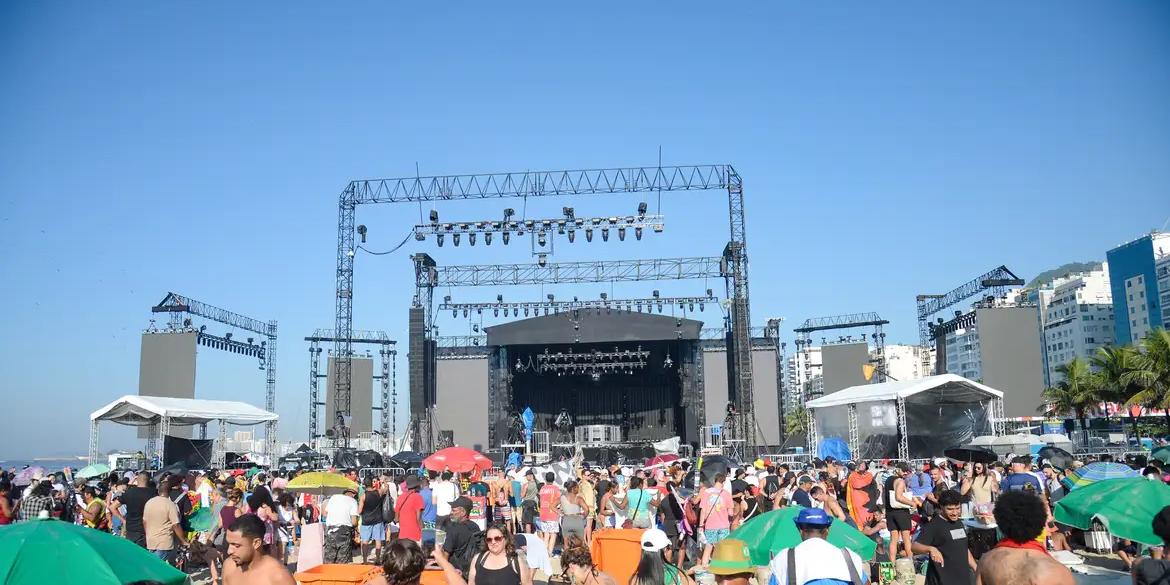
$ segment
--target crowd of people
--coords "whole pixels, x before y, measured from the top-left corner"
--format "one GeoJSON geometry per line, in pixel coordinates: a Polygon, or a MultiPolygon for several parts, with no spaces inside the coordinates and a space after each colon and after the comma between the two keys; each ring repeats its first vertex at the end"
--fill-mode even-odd
{"type": "MultiPolygon", "coordinates": [[[[300,472],[151,474],[127,473],[71,481],[69,470],[14,486],[15,469],[0,475],[0,524],[52,518],[119,535],[186,571],[206,566],[214,583],[293,582],[288,569],[303,526],[321,523],[323,562],[380,564],[387,584],[401,585],[417,578],[428,564],[443,570],[449,585],[531,585],[538,571],[553,575],[552,559],[559,558],[563,576],[577,585],[613,585],[614,578],[598,570],[591,559],[590,542],[602,531],[621,528],[641,530],[642,559],[630,585],[686,585],[705,574],[726,585],[743,585],[764,579],[745,558],[746,544],[728,537],[735,529],[772,510],[799,505],[795,521],[802,543],[777,554],[768,568],[770,584],[857,583],[891,577],[900,561],[925,560],[927,584],[1072,583],[1071,573],[1049,553],[1076,546],[1078,533],[1053,523],[1052,506],[1065,494],[1064,471],[1023,456],[1001,463],[960,463],[940,458],[929,462],[814,460],[808,464],[756,462],[739,467],[694,469],[685,460],[652,467],[570,465],[463,474],[426,472],[397,475],[342,471],[357,486],[326,497],[288,492],[288,482],[300,472]],[[867,559],[829,544],[827,534],[840,524],[850,525],[875,542],[875,556],[867,559]]],[[[1157,550],[1145,563],[1123,556],[1145,583],[1170,572],[1157,550]]],[[[1170,541],[1170,508],[1155,519],[1155,532],[1170,541]]]]}

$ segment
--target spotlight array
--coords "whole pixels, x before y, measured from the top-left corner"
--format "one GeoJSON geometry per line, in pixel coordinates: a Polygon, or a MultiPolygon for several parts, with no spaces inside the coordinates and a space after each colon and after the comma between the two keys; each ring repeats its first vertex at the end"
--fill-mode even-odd
{"type": "Polygon", "coordinates": [[[586,241],[591,242],[595,230],[599,230],[603,241],[608,241],[611,228],[616,230],[619,241],[624,241],[629,230],[633,230],[635,239],[641,240],[645,229],[649,228],[658,233],[664,232],[664,215],[646,215],[647,205],[643,201],[639,206],[637,215],[578,218],[571,207],[563,207],[563,217],[552,219],[534,219],[514,220],[515,211],[510,208],[504,210],[504,219],[497,221],[454,222],[440,222],[437,211],[431,210],[428,223],[415,225],[414,236],[417,241],[424,241],[428,235],[433,235],[440,248],[448,235],[455,246],[460,245],[462,235],[467,233],[467,242],[474,247],[478,233],[483,235],[483,243],[491,246],[493,233],[501,233],[503,244],[508,244],[512,233],[522,237],[527,231],[533,234],[539,247],[545,247],[553,235],[566,235],[570,242],[575,242],[577,230],[584,230],[586,241]]]}
{"type": "Polygon", "coordinates": [[[518,358],[514,368],[517,372],[531,371],[537,374],[554,373],[558,376],[571,375],[590,375],[596,379],[602,374],[621,374],[630,375],[645,368],[650,352],[639,345],[635,350],[621,350],[617,347],[611,352],[596,350],[589,352],[552,352],[546,347],[543,353],[537,355],[535,364],[526,364],[518,358]]]}
{"type": "Polygon", "coordinates": [[[662,313],[664,308],[677,305],[680,310],[693,312],[697,306],[699,311],[704,311],[706,303],[716,303],[720,300],[713,295],[713,289],[707,289],[706,296],[692,297],[662,297],[657,290],[650,298],[610,299],[606,293],[602,293],[600,299],[592,300],[580,300],[575,297],[570,301],[559,301],[550,293],[545,301],[505,302],[500,294],[495,302],[461,303],[453,303],[449,295],[445,296],[439,310],[452,310],[452,317],[458,317],[461,312],[465,318],[473,314],[482,315],[484,311],[491,310],[494,316],[499,316],[502,309],[504,317],[532,314],[536,315],[578,310],[614,311],[639,312],[655,312],[662,313]]]}

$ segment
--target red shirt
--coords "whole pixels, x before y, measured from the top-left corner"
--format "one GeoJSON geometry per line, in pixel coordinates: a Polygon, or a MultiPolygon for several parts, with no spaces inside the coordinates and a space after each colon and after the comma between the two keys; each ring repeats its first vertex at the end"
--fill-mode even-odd
{"type": "Polygon", "coordinates": [[[538,493],[540,503],[539,520],[546,522],[555,522],[559,520],[559,516],[556,509],[561,495],[561,490],[555,484],[549,483],[541,487],[538,493]]]}
{"type": "Polygon", "coordinates": [[[421,543],[422,535],[422,528],[419,521],[419,515],[424,506],[421,496],[417,492],[411,491],[403,494],[396,505],[396,516],[399,526],[399,538],[411,540],[421,543]]]}

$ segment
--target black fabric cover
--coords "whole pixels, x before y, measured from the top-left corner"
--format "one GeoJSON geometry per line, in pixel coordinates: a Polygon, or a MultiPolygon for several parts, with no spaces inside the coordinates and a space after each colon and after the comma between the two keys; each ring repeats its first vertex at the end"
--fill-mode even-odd
{"type": "Polygon", "coordinates": [[[213,453],[213,439],[189,439],[167,435],[164,439],[164,466],[179,464],[185,465],[189,469],[210,469],[213,453]]]}

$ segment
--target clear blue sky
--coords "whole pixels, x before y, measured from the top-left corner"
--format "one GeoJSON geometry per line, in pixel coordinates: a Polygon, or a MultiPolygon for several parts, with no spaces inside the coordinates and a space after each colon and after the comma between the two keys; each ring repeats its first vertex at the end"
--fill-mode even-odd
{"type": "MultiPolygon", "coordinates": [[[[304,334],[332,325],[337,194],[350,178],[424,174],[656,164],[660,144],[666,164],[730,162],[745,176],[754,321],[784,315],[790,327],[807,317],[874,310],[890,320],[893,341],[915,340],[914,294],[945,290],[1002,263],[1026,277],[1069,260],[1102,259],[1107,248],[1164,224],[1170,210],[1170,4],[1160,1],[754,3],[748,7],[685,2],[642,9],[624,2],[574,5],[455,3],[436,11],[402,4],[7,2],[0,6],[0,303],[4,312],[0,349],[0,458],[85,450],[88,412],[119,395],[136,392],[140,336],[153,306],[170,289],[281,325],[278,408],[286,438],[305,433],[308,362],[304,334]]],[[[558,260],[718,254],[726,238],[725,201],[716,194],[663,195],[668,231],[645,242],[558,246],[558,260]]],[[[355,324],[404,338],[412,275],[407,253],[430,248],[412,243],[395,255],[358,257],[355,324]]],[[[263,403],[263,378],[253,363],[205,350],[199,357],[198,395],[263,403]]],[[[385,250],[398,243],[420,211],[415,207],[360,209],[358,220],[370,226],[370,249],[385,250]]],[[[527,248],[509,247],[431,250],[441,263],[527,262],[527,248]]],[[[633,210],[636,198],[604,197],[575,202],[579,214],[633,210]]],[[[483,205],[439,206],[445,219],[498,217],[503,201],[483,205]]],[[[664,292],[694,294],[722,283],[659,284],[664,292]]],[[[529,216],[559,213],[562,199],[528,203],[529,216]]],[[[609,286],[547,289],[560,295],[594,296],[609,286]]],[[[130,446],[129,433],[110,430],[102,447],[130,446]]],[[[456,290],[457,300],[494,298],[495,291],[456,290]]],[[[655,284],[613,288],[616,295],[646,295],[655,284]]],[[[445,335],[468,330],[448,317],[440,323],[445,335]]],[[[509,299],[534,298],[540,291],[507,290],[509,299]]]]}

